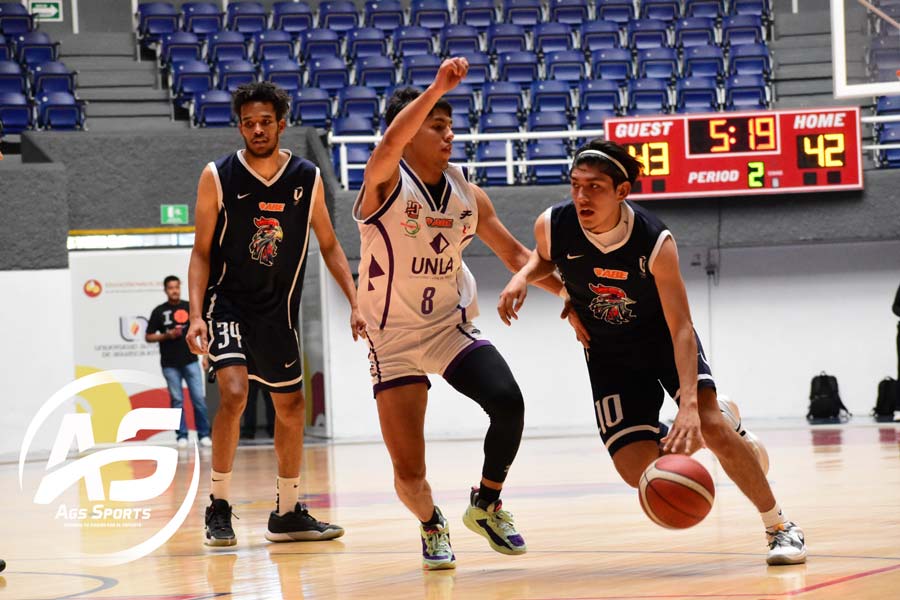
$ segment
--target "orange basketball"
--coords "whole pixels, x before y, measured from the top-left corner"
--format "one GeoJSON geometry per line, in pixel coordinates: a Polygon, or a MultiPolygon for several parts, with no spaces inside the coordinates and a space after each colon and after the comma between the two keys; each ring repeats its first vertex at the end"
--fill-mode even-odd
{"type": "Polygon", "coordinates": [[[684,455],[666,455],[652,462],[642,475],[639,485],[639,495],[641,506],[650,519],[659,525],[667,528],[680,529],[691,527],[702,521],[712,508],[715,492],[713,481],[708,471],[696,460],[684,455]]]}

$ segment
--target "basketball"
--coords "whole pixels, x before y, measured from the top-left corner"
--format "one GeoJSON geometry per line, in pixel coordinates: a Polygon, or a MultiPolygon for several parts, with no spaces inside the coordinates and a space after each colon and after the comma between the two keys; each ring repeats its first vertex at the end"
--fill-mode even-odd
{"type": "Polygon", "coordinates": [[[714,484],[708,471],[696,460],[684,455],[666,455],[651,463],[642,475],[639,486],[639,495],[641,506],[649,518],[660,526],[673,529],[683,529],[691,527],[702,521],[711,509],[715,494],[714,484]]]}

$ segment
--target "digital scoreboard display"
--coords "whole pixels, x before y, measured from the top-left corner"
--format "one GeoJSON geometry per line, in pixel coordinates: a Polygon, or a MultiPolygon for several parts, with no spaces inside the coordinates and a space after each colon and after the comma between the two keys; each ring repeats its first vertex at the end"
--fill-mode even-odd
{"type": "Polygon", "coordinates": [[[636,199],[751,195],[761,193],[795,193],[863,189],[859,107],[839,108],[667,115],[608,119],[605,124],[606,138],[622,145],[644,165],[643,171],[630,196],[636,199]]]}

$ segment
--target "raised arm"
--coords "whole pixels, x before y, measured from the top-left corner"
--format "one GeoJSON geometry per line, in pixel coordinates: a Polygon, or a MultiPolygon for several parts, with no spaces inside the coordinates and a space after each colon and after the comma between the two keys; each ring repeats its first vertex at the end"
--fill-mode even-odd
{"type": "Polygon", "coordinates": [[[186,338],[190,351],[196,354],[206,354],[208,350],[208,335],[207,326],[202,316],[203,300],[208,283],[210,267],[210,256],[214,232],[219,212],[219,197],[215,177],[208,165],[203,171],[199,180],[195,216],[195,240],[191,255],[188,274],[190,305],[190,323],[186,338]]]}
{"type": "Polygon", "coordinates": [[[364,175],[363,199],[360,210],[360,217],[365,218],[373,214],[385,201],[399,181],[399,165],[404,149],[421,127],[437,102],[444,94],[457,86],[466,76],[469,64],[465,58],[452,58],[443,62],[433,83],[417,98],[402,110],[393,120],[368,160],[364,175]]]}
{"type": "Polygon", "coordinates": [[[325,202],[324,188],[320,176],[317,176],[311,219],[311,225],[316,235],[323,260],[335,280],[341,288],[351,307],[351,317],[350,322],[352,335],[355,341],[361,336],[365,336],[366,324],[358,309],[357,292],[348,262],[340,244],[336,237],[330,217],[325,202]]]}

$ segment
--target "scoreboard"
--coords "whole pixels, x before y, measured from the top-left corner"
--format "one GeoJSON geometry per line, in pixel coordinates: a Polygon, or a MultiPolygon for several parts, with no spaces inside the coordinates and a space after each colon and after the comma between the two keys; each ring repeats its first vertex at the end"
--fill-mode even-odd
{"type": "Polygon", "coordinates": [[[605,122],[606,139],[622,144],[644,167],[629,197],[637,199],[724,196],[743,196],[764,193],[810,193],[863,188],[862,163],[860,152],[860,116],[858,107],[842,108],[783,110],[702,114],[657,115],[652,117],[612,118],[605,122]]]}

